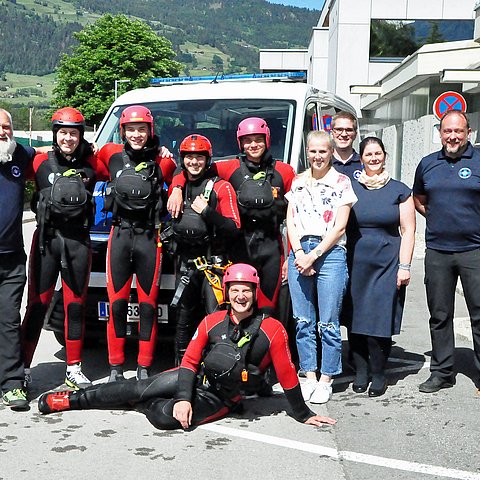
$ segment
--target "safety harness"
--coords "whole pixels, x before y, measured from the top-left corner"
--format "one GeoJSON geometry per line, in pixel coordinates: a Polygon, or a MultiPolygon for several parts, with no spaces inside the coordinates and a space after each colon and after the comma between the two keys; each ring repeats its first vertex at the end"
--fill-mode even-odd
{"type": "Polygon", "coordinates": [[[194,259],[188,260],[181,268],[181,274],[180,281],[177,287],[173,298],[171,302],[171,307],[176,308],[180,302],[184,291],[195,271],[199,270],[203,272],[212,289],[218,304],[218,305],[222,305],[225,301],[223,293],[222,282],[222,278],[225,271],[232,263],[229,260],[226,264],[221,256],[213,256],[208,259],[204,256],[201,256],[194,259]]]}
{"type": "Polygon", "coordinates": [[[258,367],[250,363],[250,352],[258,335],[263,321],[266,315],[259,314],[252,318],[247,327],[237,324],[233,328],[229,312],[222,323],[222,328],[218,333],[220,340],[213,345],[204,359],[203,366],[203,373],[210,386],[222,395],[228,397],[242,390],[249,390],[253,391],[263,383],[264,379],[258,367]]]}
{"type": "MultiPolygon", "coordinates": [[[[177,307],[181,300],[184,291],[195,271],[202,271],[212,289],[218,304],[222,305],[224,302],[222,283],[223,272],[231,265],[231,262],[226,263],[222,256],[215,255],[211,256],[206,255],[187,260],[183,260],[180,269],[181,277],[173,298],[171,304],[173,308],[177,307]]],[[[208,245],[213,233],[200,214],[194,211],[191,207],[193,201],[191,192],[187,191],[184,211],[178,221],[173,221],[170,229],[175,241],[181,244],[197,246],[208,245]]],[[[209,204],[213,199],[212,194],[215,184],[219,178],[217,176],[206,180],[202,195],[209,204]]],[[[162,241],[168,238],[169,233],[165,230],[161,237],[162,241]]],[[[191,183],[187,183],[187,189],[191,187],[191,183]]]]}

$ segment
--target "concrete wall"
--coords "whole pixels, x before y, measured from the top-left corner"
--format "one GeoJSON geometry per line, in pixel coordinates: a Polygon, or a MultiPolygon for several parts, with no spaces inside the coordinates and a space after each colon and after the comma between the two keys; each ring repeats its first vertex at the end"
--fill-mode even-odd
{"type": "Polygon", "coordinates": [[[309,54],[309,62],[307,74],[310,83],[322,90],[328,90],[329,66],[328,55],[329,33],[329,28],[314,28],[308,52],[309,54]]]}

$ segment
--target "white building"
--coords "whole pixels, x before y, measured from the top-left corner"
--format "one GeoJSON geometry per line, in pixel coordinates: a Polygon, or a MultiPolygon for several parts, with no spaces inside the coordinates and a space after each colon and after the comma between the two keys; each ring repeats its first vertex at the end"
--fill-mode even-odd
{"type": "Polygon", "coordinates": [[[480,90],[480,19],[480,0],[326,0],[317,25],[313,30],[309,48],[305,50],[261,50],[260,55],[261,71],[302,70],[307,72],[307,81],[322,89],[335,93],[351,103],[361,118],[361,135],[371,133],[382,137],[390,154],[390,169],[395,176],[411,184],[414,169],[420,157],[440,148],[435,126],[438,122],[432,111],[432,105],[439,94],[449,90],[462,93],[467,101],[469,117],[474,131],[471,140],[475,141],[479,127],[480,101],[477,94],[480,90]],[[370,58],[370,39],[371,23],[376,20],[475,20],[474,38],[470,40],[425,45],[407,58],[370,58]]]}

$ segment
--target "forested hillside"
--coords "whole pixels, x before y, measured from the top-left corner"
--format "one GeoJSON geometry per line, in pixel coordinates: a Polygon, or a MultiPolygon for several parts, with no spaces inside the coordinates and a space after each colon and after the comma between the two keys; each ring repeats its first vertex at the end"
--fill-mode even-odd
{"type": "Polygon", "coordinates": [[[10,2],[0,2],[1,16],[0,39],[0,73],[7,72],[42,75],[52,72],[57,64],[61,53],[67,51],[73,40],[72,34],[83,27],[77,22],[55,22],[50,16],[38,15],[32,10],[22,9],[10,2]]]}
{"type": "Polygon", "coordinates": [[[318,13],[305,9],[271,4],[263,0],[226,0],[220,1],[184,0],[114,0],[33,0],[1,0],[2,26],[0,33],[0,70],[17,73],[44,74],[53,71],[61,53],[65,52],[72,43],[72,33],[79,30],[83,24],[96,16],[106,13],[123,13],[146,21],[157,33],[166,37],[173,43],[174,49],[179,55],[179,60],[191,67],[196,66],[195,52],[188,51],[186,45],[213,46],[226,56],[228,63],[224,64],[217,59],[219,68],[230,72],[244,70],[254,71],[258,69],[258,48],[308,47],[311,30],[318,20],[318,13]],[[62,8],[69,4],[77,18],[76,22],[60,20],[64,18],[71,20],[72,16],[62,16],[62,8]],[[49,9],[55,12],[55,16],[41,15],[49,9]]]}

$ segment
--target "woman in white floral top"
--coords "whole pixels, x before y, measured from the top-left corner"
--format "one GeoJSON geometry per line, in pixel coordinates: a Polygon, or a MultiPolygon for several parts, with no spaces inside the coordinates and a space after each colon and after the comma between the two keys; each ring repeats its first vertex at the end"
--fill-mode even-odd
{"type": "Polygon", "coordinates": [[[302,386],[302,392],[305,400],[314,403],[325,403],[331,398],[333,377],[342,372],[341,354],[342,346],[339,317],[348,277],[345,244],[345,231],[351,207],[357,200],[348,177],[339,173],[332,167],[333,149],[332,139],[328,133],[321,131],[311,131],[307,138],[307,157],[311,167],[295,178],[290,191],[286,196],[288,201],[287,228],[291,249],[288,261],[288,279],[293,308],[293,314],[296,321],[296,339],[301,369],[305,371],[307,379],[302,386]],[[319,381],[317,381],[317,327],[321,342],[322,356],[319,381]]]}

